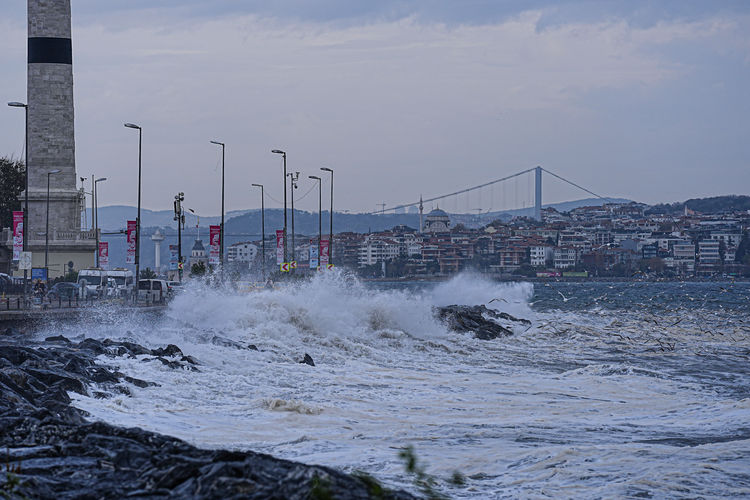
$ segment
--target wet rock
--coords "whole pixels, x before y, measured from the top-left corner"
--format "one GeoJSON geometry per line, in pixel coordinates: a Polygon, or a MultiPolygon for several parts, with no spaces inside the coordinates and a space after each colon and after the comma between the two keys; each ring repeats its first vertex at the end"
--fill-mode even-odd
{"type": "MultiPolygon", "coordinates": [[[[304,465],[257,453],[199,449],[181,440],[134,428],[124,428],[86,420],[86,413],[71,406],[68,391],[87,392],[98,398],[108,398],[113,391],[130,396],[129,384],[144,388],[154,383],[129,377],[101,364],[101,355],[132,355],[152,351],[136,344],[87,339],[79,343],[56,341],[36,345],[27,339],[13,339],[2,337],[0,341],[0,448],[5,456],[6,469],[17,481],[13,486],[11,497],[26,498],[240,498],[263,499],[270,498],[299,499],[320,498],[321,484],[330,498],[351,499],[377,498],[398,500],[414,498],[404,492],[374,491],[366,481],[326,467],[304,465]]],[[[182,364],[164,358],[182,355],[183,362],[197,361],[168,346],[154,359],[177,368],[182,364]]],[[[306,354],[304,362],[314,366],[312,358],[306,354]]]]}
{"type": "Polygon", "coordinates": [[[211,343],[218,346],[227,347],[238,349],[244,349],[243,345],[237,342],[223,337],[215,336],[211,339],[211,343]]]}
{"type": "Polygon", "coordinates": [[[259,350],[257,346],[254,344],[249,344],[247,347],[248,350],[252,350],[257,351],[259,350]]]}
{"type": "Polygon", "coordinates": [[[61,335],[57,335],[59,336],[53,336],[45,338],[46,343],[47,342],[59,342],[70,343],[71,341],[65,337],[61,335]]]}
{"type": "Polygon", "coordinates": [[[476,338],[484,340],[491,340],[503,336],[508,336],[513,334],[512,330],[498,323],[497,319],[522,324],[530,324],[529,320],[517,318],[503,312],[498,312],[483,305],[471,306],[452,305],[434,308],[435,315],[453,331],[474,333],[476,338]]]}
{"type": "Polygon", "coordinates": [[[312,357],[308,354],[306,352],[302,361],[299,362],[302,364],[306,364],[311,366],[315,366],[315,364],[312,357]]]}
{"type": "Polygon", "coordinates": [[[170,357],[183,356],[182,351],[176,345],[170,344],[165,348],[159,348],[151,350],[150,354],[155,355],[153,356],[170,357]]]}

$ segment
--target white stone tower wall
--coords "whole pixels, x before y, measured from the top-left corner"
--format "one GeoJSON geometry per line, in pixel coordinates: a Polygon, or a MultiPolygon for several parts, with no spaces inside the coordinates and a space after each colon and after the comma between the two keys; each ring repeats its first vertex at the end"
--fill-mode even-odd
{"type": "Polygon", "coordinates": [[[62,172],[50,176],[50,231],[80,231],[79,195],[76,186],[72,58],[71,27],[71,0],[28,0],[28,67],[27,80],[29,127],[29,236],[34,241],[45,228],[47,193],[47,172],[58,169],[62,172]]]}

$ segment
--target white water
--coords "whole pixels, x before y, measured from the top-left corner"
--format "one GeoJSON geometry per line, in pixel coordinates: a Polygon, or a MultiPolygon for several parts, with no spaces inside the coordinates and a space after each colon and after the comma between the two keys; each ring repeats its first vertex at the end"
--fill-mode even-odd
{"type": "MultiPolygon", "coordinates": [[[[536,313],[528,306],[534,290],[530,284],[497,284],[467,274],[427,291],[374,291],[339,273],[330,273],[293,288],[240,295],[196,287],[189,289],[170,304],[166,317],[151,323],[115,315],[88,327],[84,336],[131,340],[153,348],[172,343],[200,361],[199,372],[171,369],[156,361],[102,357],[102,364],[115,365],[125,374],[161,385],[142,389],[130,386],[133,395],[98,399],[73,395],[76,406],[109,423],[143,428],[178,437],[199,446],[256,450],[299,461],[368,472],[391,486],[410,487],[397,451],[411,444],[431,474],[446,479],[455,469],[470,477],[465,487],[440,486],[453,497],[547,496],[560,497],[634,496],[645,491],[660,496],[732,496],[749,494],[750,446],[747,429],[750,418],[750,402],[701,383],[700,377],[670,377],[660,362],[679,362],[684,353],[656,354],[611,343],[600,334],[608,324],[629,318],[611,313],[536,313]],[[483,304],[533,321],[532,328],[518,327],[512,337],[488,341],[475,340],[470,334],[450,332],[432,317],[433,305],[483,304]],[[674,438],[697,440],[708,437],[706,444],[684,446],[644,441],[674,438]],[[552,334],[545,326],[553,322],[571,325],[570,331],[552,334]],[[223,339],[258,347],[258,351],[217,344],[223,339]],[[298,363],[306,352],[313,357],[316,367],[298,363]]],[[[634,319],[620,330],[635,336],[645,325],[634,319]]],[[[74,339],[81,339],[79,330],[53,329],[74,339]]],[[[683,343],[695,342],[680,333],[683,343]]]]}

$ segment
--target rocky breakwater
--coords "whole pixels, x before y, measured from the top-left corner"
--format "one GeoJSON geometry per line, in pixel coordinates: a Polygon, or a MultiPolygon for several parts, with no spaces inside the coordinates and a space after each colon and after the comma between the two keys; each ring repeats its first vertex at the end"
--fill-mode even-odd
{"type": "Polygon", "coordinates": [[[327,467],[305,465],[258,453],[200,449],[178,439],[135,428],[124,428],[87,420],[85,413],[71,406],[68,392],[74,392],[105,398],[115,392],[129,394],[134,386],[145,387],[159,382],[133,379],[102,363],[102,357],[145,355],[145,362],[160,362],[175,369],[200,370],[199,361],[183,354],[175,345],[153,350],[133,343],[88,339],[75,343],[63,337],[51,337],[42,342],[32,342],[20,334],[8,331],[0,335],[0,453],[5,464],[0,472],[0,498],[207,498],[307,499],[324,498],[351,499],[413,499],[408,493],[386,490],[366,475],[349,475],[327,467]]]}
{"type": "Polygon", "coordinates": [[[512,335],[514,327],[519,325],[530,326],[531,322],[527,319],[517,318],[507,313],[494,310],[482,305],[469,306],[463,305],[451,305],[434,308],[434,314],[450,329],[457,332],[466,332],[473,333],[476,338],[483,340],[491,340],[499,337],[512,335]]]}

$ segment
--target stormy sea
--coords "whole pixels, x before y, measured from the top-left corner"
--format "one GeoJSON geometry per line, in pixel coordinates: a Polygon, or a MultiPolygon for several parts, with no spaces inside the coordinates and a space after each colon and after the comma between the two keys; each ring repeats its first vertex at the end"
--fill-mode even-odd
{"type": "Polygon", "coordinates": [[[176,369],[164,363],[144,361],[149,355],[101,356],[101,361],[133,379],[158,383],[104,396],[71,392],[72,405],[88,413],[87,419],[174,436],[200,448],[260,452],[306,464],[319,464],[347,472],[364,471],[389,488],[421,493],[399,453],[410,446],[423,472],[432,480],[436,492],[451,498],[740,497],[750,495],[750,283],[661,282],[499,283],[466,273],[443,283],[365,283],[338,271],[292,285],[248,293],[191,285],[174,299],[161,316],[122,315],[115,309],[103,308],[84,324],[52,323],[34,334],[40,339],[61,335],[76,342],[89,338],[131,342],[152,348],[173,344],[197,363],[198,370],[176,369]],[[486,341],[471,331],[456,331],[435,315],[436,308],[451,305],[483,306],[529,322],[505,321],[509,333],[486,341]]]}

